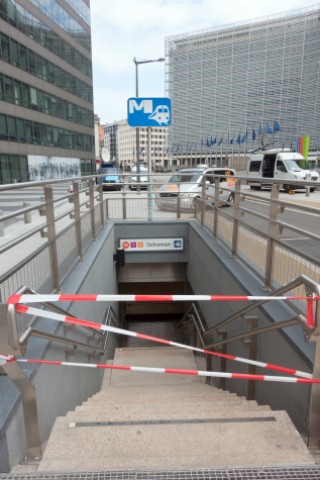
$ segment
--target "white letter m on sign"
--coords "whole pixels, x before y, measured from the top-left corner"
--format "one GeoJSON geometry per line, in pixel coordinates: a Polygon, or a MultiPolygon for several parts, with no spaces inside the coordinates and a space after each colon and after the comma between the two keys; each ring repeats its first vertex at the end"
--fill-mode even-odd
{"type": "Polygon", "coordinates": [[[134,113],[134,110],[142,110],[145,112],[144,113],[148,114],[153,112],[153,101],[151,100],[143,100],[140,102],[139,103],[135,100],[129,100],[129,112],[130,114],[134,113]]]}

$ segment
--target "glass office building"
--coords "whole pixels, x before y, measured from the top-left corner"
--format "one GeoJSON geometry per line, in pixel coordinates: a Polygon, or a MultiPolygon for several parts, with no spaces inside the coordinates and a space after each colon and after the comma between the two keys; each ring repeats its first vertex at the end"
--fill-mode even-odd
{"type": "Polygon", "coordinates": [[[0,179],[0,183],[7,183],[54,178],[66,178],[95,171],[93,98],[90,15],[90,0],[0,0],[0,179]]]}
{"type": "Polygon", "coordinates": [[[295,150],[299,138],[309,136],[309,150],[318,151],[320,143],[320,5],[276,15],[229,25],[200,32],[174,36],[166,38],[166,91],[172,102],[172,122],[169,131],[169,145],[171,152],[177,156],[215,150],[224,154],[234,152],[246,153],[257,148],[262,144],[277,147],[290,147],[295,150]]]}

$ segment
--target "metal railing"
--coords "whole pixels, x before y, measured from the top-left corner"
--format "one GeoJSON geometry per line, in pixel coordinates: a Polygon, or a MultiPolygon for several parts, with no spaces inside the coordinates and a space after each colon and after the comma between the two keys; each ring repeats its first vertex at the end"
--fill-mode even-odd
{"type": "MultiPolygon", "coordinates": [[[[64,329],[63,334],[55,334],[35,328],[33,325],[36,320],[34,317],[24,330],[20,333],[14,305],[2,306],[7,312],[0,312],[2,315],[2,320],[0,324],[1,337],[0,342],[0,351],[12,354],[25,354],[28,341],[31,337],[35,337],[72,348],[71,354],[75,355],[75,350],[80,349],[87,352],[90,355],[104,355],[107,351],[109,331],[102,332],[90,327],[78,325],[70,325],[67,331],[64,329]],[[71,329],[74,334],[90,333],[86,338],[86,343],[76,338],[70,338],[67,334],[71,329]],[[7,325],[2,321],[5,317],[7,320],[7,325]]],[[[41,446],[37,408],[36,392],[31,382],[17,363],[14,362],[2,365],[3,369],[17,387],[21,394],[23,415],[27,447],[27,459],[36,459],[41,458],[41,446]]],[[[113,307],[109,305],[101,325],[110,325],[119,326],[119,319],[113,307]]],[[[40,306],[70,317],[75,317],[65,310],[54,304],[49,302],[43,302],[40,306]]],[[[37,294],[37,292],[27,287],[22,287],[15,293],[20,294],[28,293],[33,294],[37,294]]]]}
{"type": "MultiPolygon", "coordinates": [[[[214,200],[203,183],[201,196],[187,212],[181,208],[181,190],[178,191],[176,207],[171,210],[160,210],[155,204],[158,189],[164,182],[162,176],[152,176],[152,187],[147,190],[130,191],[128,176],[124,176],[124,183],[121,192],[103,192],[101,180],[97,186],[95,175],[75,179],[0,186],[0,210],[1,206],[1,193],[14,194],[19,188],[26,192],[33,188],[41,188],[44,199],[10,213],[0,216],[0,225],[4,225],[2,237],[0,231],[0,253],[2,257],[0,268],[0,296],[2,304],[23,285],[30,285],[32,291],[54,292],[59,290],[62,282],[78,261],[82,260],[87,249],[107,223],[108,219],[162,221],[194,219],[237,258],[262,278],[267,289],[281,291],[283,284],[290,289],[290,293],[297,295],[305,293],[306,282],[291,282],[296,278],[309,278],[308,292],[314,291],[319,282],[320,275],[319,240],[317,230],[320,223],[320,208],[280,198],[280,183],[275,182],[269,194],[262,196],[248,190],[245,179],[238,177],[234,187],[224,189],[233,194],[232,199],[224,204],[233,208],[223,208],[219,199],[221,189],[218,176],[215,180],[214,200]],[[313,215],[315,220],[307,225],[298,223],[306,215],[313,215]],[[24,223],[26,213],[33,216],[31,223],[24,223]],[[297,237],[303,235],[303,248],[297,244],[297,237]],[[6,265],[7,252],[11,263],[6,265]],[[15,265],[11,264],[14,255],[15,265]]],[[[311,439],[319,437],[320,425],[316,405],[320,403],[320,394],[317,387],[312,387],[309,428],[311,439]]],[[[32,332],[32,328],[20,331],[18,326],[11,324],[13,348],[23,348],[32,332]]],[[[205,327],[195,308],[191,313],[201,342],[205,344],[207,336],[213,332],[204,332],[205,327]]],[[[320,352],[317,346],[313,373],[320,379],[320,352]]],[[[29,454],[34,457],[39,453],[37,447],[33,445],[35,436],[30,432],[29,454]]],[[[297,316],[287,322],[302,321],[305,304],[300,304],[297,309],[297,316]]],[[[15,369],[12,375],[19,388],[24,381],[15,369]]],[[[316,330],[312,332],[311,339],[318,341],[318,324],[316,330]]],[[[3,367],[7,372],[17,368],[9,364],[3,367]]],[[[32,396],[29,390],[25,400],[28,404],[32,396]]],[[[34,328],[33,335],[43,335],[34,328]]],[[[258,327],[254,335],[263,333],[258,327]]],[[[245,312],[237,313],[237,317],[249,311],[248,307],[245,312]]],[[[53,337],[45,337],[49,340],[59,341],[53,337]]],[[[27,430],[32,433],[34,423],[32,419],[32,427],[27,430]]],[[[29,417],[34,420],[34,411],[29,417]]]]}
{"type": "MultiPolygon", "coordinates": [[[[315,325],[309,325],[306,317],[294,303],[288,300],[286,302],[294,314],[287,319],[259,327],[259,315],[248,316],[252,311],[261,307],[271,300],[267,299],[253,302],[224,319],[209,328],[199,309],[193,302],[181,320],[183,330],[191,323],[195,329],[190,333],[191,344],[195,346],[201,345],[202,349],[223,353],[220,357],[220,370],[226,373],[226,360],[228,356],[227,347],[231,342],[242,341],[248,348],[248,359],[256,362],[258,353],[257,340],[261,335],[275,331],[279,331],[297,324],[301,325],[301,337],[315,343],[315,357],[312,374],[314,378],[320,378],[320,302],[316,301],[313,309],[315,325]],[[243,319],[250,328],[240,334],[229,336],[225,326],[243,319]]],[[[308,446],[312,449],[318,450],[320,438],[320,419],[319,412],[320,392],[319,385],[312,384],[310,390],[307,434],[308,446]]],[[[302,275],[286,285],[271,292],[268,296],[280,296],[301,286],[304,290],[304,294],[309,297],[320,296],[320,284],[302,275]]],[[[256,381],[248,380],[246,384],[246,399],[251,400],[256,400],[256,381]]],[[[205,354],[206,364],[209,371],[213,369],[212,363],[214,356],[205,354]]],[[[247,368],[247,374],[256,374],[256,366],[248,363],[247,368]]],[[[219,385],[221,389],[226,390],[226,379],[221,378],[219,385]]],[[[304,311],[307,312],[307,301],[304,301],[304,311]]]]}

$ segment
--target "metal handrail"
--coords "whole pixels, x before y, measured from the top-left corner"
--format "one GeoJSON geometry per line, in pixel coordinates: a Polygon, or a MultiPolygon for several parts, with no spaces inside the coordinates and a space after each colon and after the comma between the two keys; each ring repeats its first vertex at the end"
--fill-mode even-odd
{"type": "Polygon", "coordinates": [[[231,337],[225,339],[205,346],[207,349],[214,348],[222,345],[227,344],[233,341],[258,335],[264,333],[268,333],[272,331],[284,328],[295,325],[299,323],[303,323],[305,321],[305,317],[301,314],[288,319],[269,326],[261,327],[253,329],[248,332],[231,337]]]}
{"type": "Polygon", "coordinates": [[[187,319],[187,318],[191,318],[192,319],[196,329],[202,346],[206,345],[204,340],[203,335],[205,331],[205,327],[201,318],[194,302],[192,302],[190,307],[189,308],[184,314],[181,320],[179,321],[183,324],[187,319]]]}
{"type": "MultiPolygon", "coordinates": [[[[38,416],[37,410],[36,391],[29,378],[26,377],[21,368],[15,361],[1,366],[20,391],[22,402],[22,406],[27,448],[27,459],[40,459],[42,455],[38,416]]],[[[80,325],[72,325],[72,327],[90,330],[104,339],[102,347],[91,345],[72,339],[48,333],[32,328],[33,319],[28,328],[20,338],[18,335],[14,305],[7,305],[8,330],[10,347],[17,350],[23,351],[29,338],[33,336],[66,345],[91,351],[95,353],[102,354],[106,352],[108,339],[108,332],[103,333],[93,328],[80,325]]],[[[110,305],[102,323],[103,324],[119,323],[118,315],[110,305]]],[[[69,313],[58,306],[54,305],[49,302],[43,302],[42,305],[46,306],[60,313],[64,314],[69,313]]],[[[29,293],[34,294],[38,293],[25,285],[18,290],[17,294],[29,293]]]]}
{"type": "MultiPolygon", "coordinates": [[[[108,331],[102,332],[91,327],[87,327],[82,325],[72,325],[71,328],[82,329],[92,332],[103,340],[103,346],[99,347],[81,342],[77,340],[67,338],[60,335],[56,335],[34,329],[31,324],[36,320],[34,318],[31,323],[22,335],[18,337],[18,331],[16,321],[16,317],[14,305],[8,305],[7,312],[7,316],[9,324],[9,331],[11,332],[13,343],[12,348],[26,350],[26,344],[30,336],[34,336],[64,344],[68,344],[78,348],[83,348],[96,351],[103,354],[106,350],[108,338],[108,331]]],[[[113,323],[119,326],[119,320],[117,314],[113,308],[109,306],[103,320],[102,325],[110,325],[113,323]]],[[[58,306],[50,302],[42,302],[41,304],[60,314],[69,316],[75,319],[75,316],[58,306]]],[[[26,286],[19,289],[15,294],[22,294],[27,293],[36,295],[38,292],[26,286]]]]}
{"type": "MultiPolygon", "coordinates": [[[[297,287],[301,285],[308,287],[309,291],[317,292],[319,295],[319,285],[311,279],[304,275],[301,275],[291,282],[273,291],[268,295],[272,296],[276,296],[280,295],[297,287]]],[[[223,327],[247,313],[259,307],[269,300],[259,300],[261,301],[254,302],[228,317],[204,332],[204,336],[209,336],[214,332],[219,330],[223,327]]],[[[292,304],[290,304],[290,307],[297,312],[297,318],[300,314],[301,318],[300,319],[306,328],[306,319],[296,307],[292,304]]]]}

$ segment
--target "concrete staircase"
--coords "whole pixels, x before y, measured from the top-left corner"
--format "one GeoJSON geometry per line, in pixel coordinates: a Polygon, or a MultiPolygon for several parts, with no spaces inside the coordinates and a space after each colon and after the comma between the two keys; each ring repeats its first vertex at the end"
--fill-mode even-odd
{"type": "MultiPolygon", "coordinates": [[[[249,467],[274,465],[311,465],[315,462],[286,413],[282,411],[271,411],[269,407],[263,406],[206,385],[201,377],[144,373],[113,370],[105,372],[101,391],[64,417],[59,417],[56,421],[41,462],[38,471],[96,471],[138,469],[172,470],[202,468],[249,467]]],[[[193,353],[179,349],[164,347],[117,349],[113,364],[197,369],[193,353]]]]}

